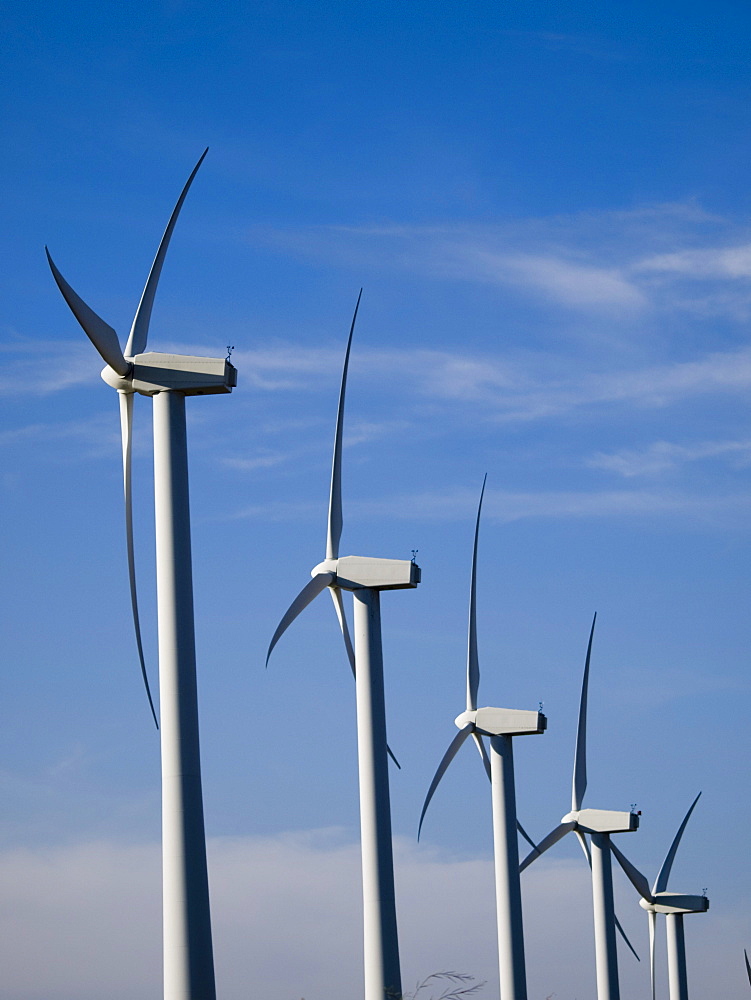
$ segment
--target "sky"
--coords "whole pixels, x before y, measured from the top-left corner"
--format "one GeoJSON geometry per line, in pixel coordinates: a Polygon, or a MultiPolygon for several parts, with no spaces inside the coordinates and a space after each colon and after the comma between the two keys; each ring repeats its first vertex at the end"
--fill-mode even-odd
{"type": "MultiPolygon", "coordinates": [[[[151,322],[150,349],[222,357],[231,348],[239,384],[232,394],[188,400],[202,760],[218,987],[222,1000],[349,1000],[361,990],[359,847],[354,689],[329,600],[318,600],[290,627],[264,670],[265,651],[279,619],[324,554],[330,459],[342,357],[357,293],[364,288],[352,353],[345,428],[343,554],[418,559],[421,586],[382,596],[389,741],[403,768],[390,773],[404,988],[437,971],[460,970],[487,984],[478,996],[497,996],[490,795],[477,755],[464,749],[440,784],[416,843],[421,802],[464,707],[467,605],[474,520],[483,476],[488,475],[477,569],[481,704],[545,710],[548,732],[515,745],[519,819],[539,839],[568,811],[579,693],[589,627],[598,612],[591,667],[586,807],[641,810],[640,830],[617,843],[652,881],[692,798],[703,792],[676,857],[671,889],[709,895],[709,914],[686,918],[689,980],[695,996],[748,997],[742,950],[751,947],[749,863],[749,520],[751,448],[751,69],[746,47],[751,15],[744,4],[720,2],[427,3],[158,0],[7,3],[2,4],[2,269],[0,487],[4,533],[2,696],[0,700],[0,1000],[87,1000],[161,996],[159,743],[140,681],[127,592],[117,402],[99,376],[101,362],[59,295],[44,258],[45,243],[75,290],[125,338],[164,225],[192,166],[209,146],[173,237],[151,322]]],[[[574,838],[566,838],[522,876],[530,999],[585,1000],[595,995],[590,879],[574,838]]],[[[137,562],[148,670],[157,688],[150,401],[137,398],[134,465],[137,562]]],[[[619,951],[623,1000],[649,996],[647,921],[628,882],[616,872],[617,912],[643,961],[619,951]]],[[[666,994],[664,938],[659,940],[658,986],[666,994]]]]}

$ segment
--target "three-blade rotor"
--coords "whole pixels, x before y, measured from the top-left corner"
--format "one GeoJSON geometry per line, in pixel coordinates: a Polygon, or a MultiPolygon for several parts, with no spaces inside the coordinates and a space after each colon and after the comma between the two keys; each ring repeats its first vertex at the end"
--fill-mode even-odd
{"type": "Polygon", "coordinates": [[[657,893],[666,893],[668,881],[679,845],[688,822],[701,795],[701,791],[696,797],[689,808],[673,840],[651,889],[647,879],[612,842],[610,849],[626,875],[644,902],[642,904],[647,911],[649,924],[650,969],[652,1000],[655,1000],[656,993],[655,974],[655,940],[657,911],[654,906],[658,902],[657,893]]]}
{"type": "MultiPolygon", "coordinates": [[[[487,477],[487,473],[483,480],[478,506],[474,535],[470,590],[467,655],[466,698],[467,712],[475,712],[477,708],[480,674],[477,635],[477,566],[480,522],[487,477]]],[[[452,740],[440,763],[428,789],[421,813],[418,826],[418,841],[426,812],[431,800],[445,772],[467,738],[471,736],[475,742],[489,781],[491,777],[491,768],[489,756],[482,737],[472,722],[463,726],[452,740]]],[[[535,844],[517,820],[517,830],[534,849],[535,844]]]]}
{"type": "MultiPolygon", "coordinates": [[[[269,644],[266,659],[267,666],[272,652],[282,635],[303,610],[324,590],[328,588],[342,635],[347,657],[353,676],[356,672],[355,654],[346,618],[341,589],[337,579],[337,567],[343,523],[342,500],[342,455],[346,390],[352,342],[362,293],[360,288],[352,319],[346,348],[341,380],[335,431],[327,525],[326,557],[312,572],[313,579],[302,589],[283,616],[269,644]]],[[[391,749],[387,747],[388,752],[396,766],[401,767],[391,749]]]]}
{"type": "Polygon", "coordinates": [[[46,247],[45,251],[54,279],[73,314],[108,367],[102,372],[109,384],[115,385],[119,391],[127,556],[131,606],[137,648],[142,676],[151,712],[157,729],[158,723],[145,665],[137,597],[133,521],[132,488],[132,441],[133,389],[132,384],[133,358],[145,352],[153,304],[165,257],[176,222],[189,189],[209,149],[201,156],[184,186],[162,237],[136,312],[124,353],[117,334],[74,290],[59,271],[46,247]]]}

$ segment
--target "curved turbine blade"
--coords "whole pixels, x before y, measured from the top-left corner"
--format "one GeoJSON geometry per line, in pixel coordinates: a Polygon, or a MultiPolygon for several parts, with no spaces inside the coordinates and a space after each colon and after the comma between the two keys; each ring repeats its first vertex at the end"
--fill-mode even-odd
{"type": "Polygon", "coordinates": [[[330,586],[329,589],[336,614],[338,619],[344,642],[346,651],[353,677],[356,676],[355,656],[344,610],[343,602],[340,588],[336,586],[330,586]]]}
{"type": "Polygon", "coordinates": [[[518,832],[530,845],[536,852],[537,846],[536,844],[527,833],[519,821],[517,819],[517,828],[518,832]]]}
{"type": "Polygon", "coordinates": [[[125,356],[129,358],[145,352],[152,309],[156,292],[168,246],[179,214],[189,189],[208,151],[208,147],[201,156],[188,179],[174,208],[164,233],[148,276],[133,322],[125,350],[125,356]]]}
{"type": "Polygon", "coordinates": [[[614,913],[614,919],[615,925],[623,940],[639,963],[641,959],[631,943],[618,919],[614,913]]]}
{"type": "Polygon", "coordinates": [[[520,873],[526,869],[536,858],[542,855],[545,851],[556,843],[565,835],[575,828],[575,822],[570,822],[562,823],[547,835],[521,863],[519,869],[520,873]]]}
{"type": "MultiPolygon", "coordinates": [[[[353,677],[356,677],[356,667],[354,649],[352,644],[345,613],[340,588],[335,586],[329,586],[329,590],[339,623],[353,677]]],[[[387,743],[387,751],[396,767],[401,770],[401,765],[390,748],[387,743]]]]}
{"type": "Polygon", "coordinates": [[[281,620],[272,638],[267,652],[266,665],[275,646],[288,627],[292,622],[313,599],[335,580],[335,575],[331,573],[323,573],[315,575],[296,597],[281,620]]]}
{"type": "Polygon", "coordinates": [[[749,984],[751,984],[751,966],[746,949],[744,949],[744,954],[746,969],[749,981],[749,984]]]}
{"type": "Polygon", "coordinates": [[[492,780],[491,773],[491,766],[489,757],[482,737],[475,730],[472,735],[481,757],[489,781],[492,780]]]}
{"type": "Polygon", "coordinates": [[[586,751],[586,732],[588,685],[590,662],[593,638],[597,614],[595,613],[592,624],[588,643],[580,704],[572,786],[572,811],[580,811],[587,784],[586,751]]]}
{"type": "Polygon", "coordinates": [[[581,831],[577,830],[576,833],[577,838],[589,867],[592,868],[592,861],[590,848],[585,835],[581,831]]]}
{"type": "Polygon", "coordinates": [[[476,574],[480,519],[484,493],[487,477],[487,473],[484,478],[479,502],[475,529],[470,592],[468,639],[467,672],[467,711],[476,711],[480,676],[477,646],[476,615],[476,574]]]}
{"type": "Polygon", "coordinates": [[[131,479],[133,394],[119,391],[122,447],[127,556],[132,613],[137,647],[142,675],[151,712],[157,729],[159,728],[146,670],[141,634],[137,597],[132,510],[132,483],[131,479]]]}
{"type": "Polygon", "coordinates": [[[418,827],[418,842],[420,837],[421,829],[428,806],[439,783],[445,772],[461,746],[472,731],[471,725],[468,725],[459,731],[450,744],[440,763],[429,788],[422,810],[418,827]]]}
{"type": "Polygon", "coordinates": [[[326,559],[337,559],[339,554],[339,544],[343,525],[341,483],[342,446],[346,385],[351,346],[357,315],[362,294],[361,287],[357,300],[351,324],[345,355],[338,405],[331,478],[326,553],[326,559]]]}
{"type": "Polygon", "coordinates": [[[654,898],[651,892],[647,878],[633,865],[617,847],[611,839],[611,851],[626,875],[640,896],[648,902],[654,902],[654,898]]]}
{"type": "Polygon", "coordinates": [[[125,360],[116,332],[87,305],[67,282],[55,265],[46,246],[45,251],[52,274],[62,294],[78,322],[84,330],[104,361],[119,375],[126,376],[130,370],[130,364],[125,360]]]}
{"type": "Polygon", "coordinates": [[[666,891],[668,880],[679,844],[686,826],[702,792],[700,792],[696,797],[684,818],[680,826],[662,865],[655,881],[653,888],[653,893],[666,891]]]}
{"type": "MultiPolygon", "coordinates": [[[[649,931],[650,961],[650,972],[651,992],[652,1000],[656,1000],[656,990],[655,973],[656,971],[655,958],[656,913],[653,909],[648,911],[649,931]]],[[[751,982],[751,973],[749,977],[751,982]]]]}

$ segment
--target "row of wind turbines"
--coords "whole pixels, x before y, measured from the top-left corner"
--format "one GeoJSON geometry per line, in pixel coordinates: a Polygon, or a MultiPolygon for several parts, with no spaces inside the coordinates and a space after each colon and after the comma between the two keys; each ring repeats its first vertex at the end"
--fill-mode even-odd
{"type": "MultiPolygon", "coordinates": [[[[185,397],[229,392],[236,386],[236,371],[228,359],[180,356],[146,351],[151,312],[166,253],[183,202],[205,156],[204,152],[184,186],[159,245],[124,350],[115,331],[78,296],[47,253],[53,276],[70,309],[106,364],[101,377],[118,392],[120,403],[127,559],[137,651],[151,712],[160,729],[162,771],[164,1000],[216,1000],[201,782],[193,607],[185,397]],[[131,451],[134,394],[153,397],[160,717],[159,725],[145,667],[138,612],[132,514],[131,451]]],[[[570,812],[537,844],[516,819],[513,737],[545,733],[546,719],[542,712],[478,706],[480,672],[477,641],[477,566],[484,481],[475,526],[471,576],[465,710],[454,720],[458,728],[428,789],[419,823],[418,837],[437,786],[461,746],[471,737],[491,784],[501,1000],[527,1000],[520,874],[567,833],[575,833],[591,870],[598,1000],[619,1000],[616,931],[626,938],[614,912],[611,858],[615,857],[634,886],[649,917],[652,995],[655,999],[655,929],[657,914],[666,915],[670,1000],[688,1000],[683,915],[707,911],[707,898],[669,892],[668,881],[678,846],[699,796],[688,810],[652,886],[611,840],[612,835],[638,829],[638,813],[585,808],[587,699],[595,620],[589,634],[579,712],[570,812]],[[520,863],[517,833],[532,848],[520,863]]],[[[280,621],[270,643],[266,661],[293,620],[324,590],[329,590],[356,687],[363,894],[365,1000],[398,1000],[402,992],[394,883],[388,758],[395,760],[387,743],[381,632],[380,592],[415,588],[420,582],[420,568],[411,560],[339,555],[342,530],[342,444],[348,365],[360,299],[358,295],[346,348],[337,413],[324,557],[280,621]],[[353,643],[341,592],[352,592],[354,613],[353,643]]]]}

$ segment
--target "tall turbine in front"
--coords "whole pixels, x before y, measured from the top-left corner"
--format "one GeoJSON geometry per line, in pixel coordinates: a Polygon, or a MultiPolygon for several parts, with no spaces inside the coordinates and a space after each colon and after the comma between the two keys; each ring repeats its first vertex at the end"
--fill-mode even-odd
{"type": "Polygon", "coordinates": [[[215,990],[200,765],[190,533],[185,396],[230,392],[236,381],[236,370],[226,360],[146,352],[151,311],[167,248],[184,199],[205,155],[205,151],[182,191],[160,243],[123,353],[117,334],[71,289],[47,253],[53,275],[72,312],[106,363],[101,377],[120,394],[127,546],[132,608],[142,672],[148,689],[140,638],[134,569],[131,488],[131,435],[134,393],[153,397],[156,546],[161,727],[163,858],[164,1000],[215,1000],[215,990]]]}
{"type": "Polygon", "coordinates": [[[491,780],[494,841],[500,992],[502,1000],[526,1000],[527,996],[517,831],[536,847],[517,820],[512,742],[514,736],[543,733],[546,727],[546,718],[541,712],[492,708],[477,708],[480,671],[477,644],[476,615],[476,577],[479,528],[485,485],[484,480],[479,503],[475,530],[470,593],[467,669],[467,710],[456,718],[455,723],[459,729],[440,763],[426,796],[419,823],[418,838],[428,806],[443,775],[461,746],[471,734],[491,780]],[[482,736],[490,737],[490,761],[483,742],[482,736]]]}
{"type": "Polygon", "coordinates": [[[339,545],[342,528],[341,475],[343,420],[348,366],[353,333],[360,300],[358,296],[347,344],[340,391],[334,446],[327,531],[326,558],[311,571],[312,579],[302,590],[283,617],[269,645],[267,660],[283,632],[308,604],[325,589],[329,588],[355,676],[356,688],[364,926],[365,1000],[386,1000],[402,996],[395,902],[384,688],[380,609],[380,591],[413,588],[420,582],[420,571],[414,561],[352,556],[339,557],[339,545]],[[340,590],[349,590],[353,593],[355,642],[352,650],[340,590]]]}
{"type": "Polygon", "coordinates": [[[688,822],[701,794],[699,793],[688,810],[675,836],[651,889],[646,878],[623,854],[615,845],[611,845],[613,853],[641,897],[640,904],[649,914],[650,969],[652,1000],[655,1000],[655,935],[657,914],[664,914],[666,918],[669,992],[670,1000],[688,1000],[688,985],[683,918],[684,914],[707,912],[710,903],[706,896],[679,894],[668,891],[667,885],[678,848],[688,822]]]}
{"type": "Polygon", "coordinates": [[[640,817],[633,811],[627,812],[582,808],[587,782],[586,753],[586,728],[589,670],[596,617],[595,613],[588,641],[580,705],[572,787],[572,809],[562,819],[559,825],[550,832],[524,860],[519,868],[521,872],[545,851],[569,832],[575,832],[591,869],[596,960],[597,994],[598,1000],[620,1000],[616,945],[616,927],[635,956],[637,955],[616,918],[614,908],[611,857],[611,834],[636,831],[640,817]],[[592,849],[590,854],[586,833],[591,836],[592,849]]]}

